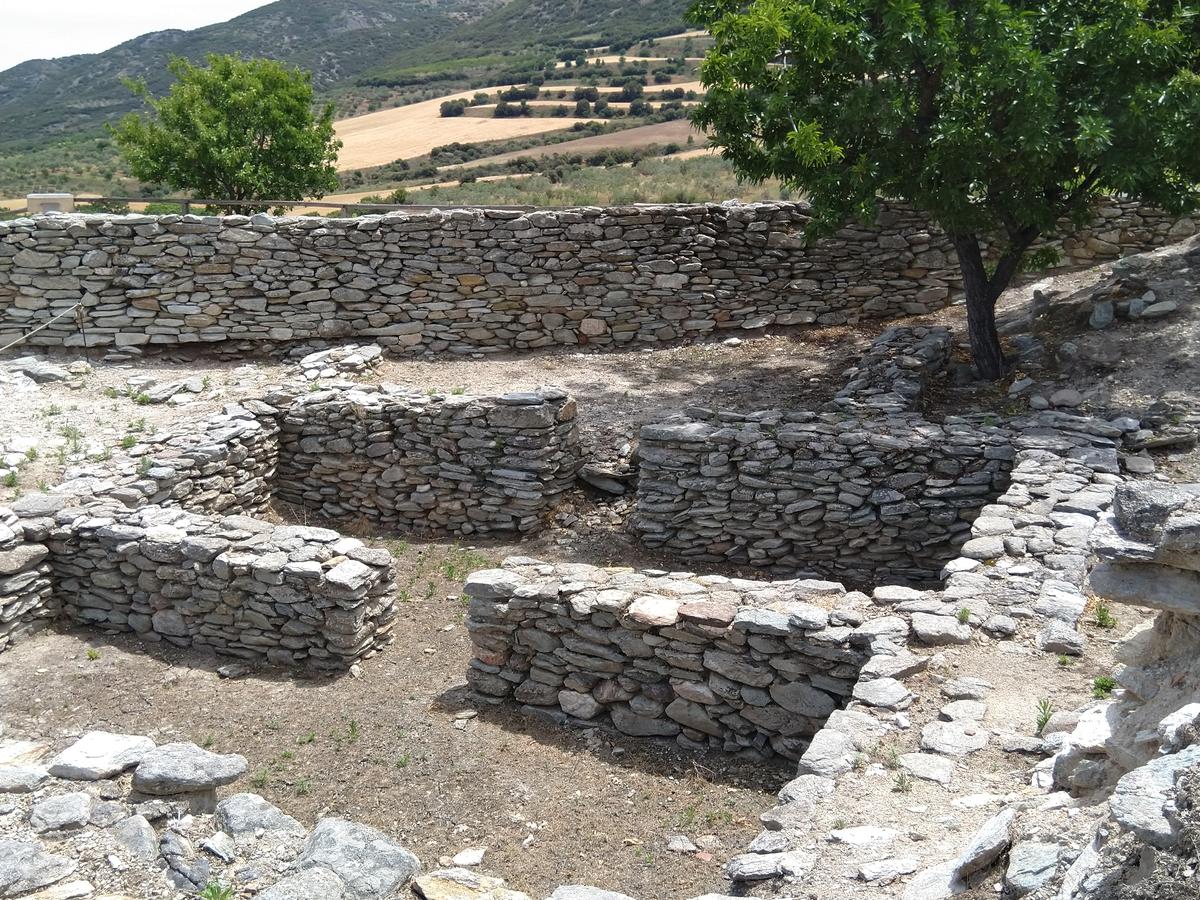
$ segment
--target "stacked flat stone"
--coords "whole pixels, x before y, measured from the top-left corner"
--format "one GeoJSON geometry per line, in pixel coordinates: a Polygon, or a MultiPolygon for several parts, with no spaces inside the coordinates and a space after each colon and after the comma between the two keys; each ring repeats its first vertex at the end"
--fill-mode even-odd
{"type": "Polygon", "coordinates": [[[15,505],[26,539],[46,544],[62,618],[70,622],[137,634],[139,638],[275,664],[339,670],[389,641],[395,590],[391,555],[328,529],[274,525],[243,516],[214,518],[167,507],[145,506],[131,511],[109,500],[73,507],[65,496],[42,495],[35,506],[15,505]]]}
{"type": "Polygon", "coordinates": [[[1095,595],[1111,601],[1152,607],[1174,615],[1200,616],[1200,484],[1128,483],[1116,489],[1115,501],[1092,536],[1091,550],[1103,561],[1090,572],[1089,587],[1095,595]]]}
{"type": "Polygon", "coordinates": [[[323,391],[296,397],[283,414],[276,490],[281,498],[332,521],[369,521],[406,530],[460,533],[533,532],[544,526],[552,509],[572,486],[580,461],[575,404],[564,391],[550,388],[493,397],[426,395],[387,385],[323,391]]]}
{"type": "Polygon", "coordinates": [[[627,735],[673,737],[685,747],[698,750],[713,748],[761,757],[775,753],[796,759],[830,713],[847,702],[864,662],[875,652],[908,635],[908,623],[893,617],[860,629],[868,599],[833,582],[810,580],[762,582],[680,572],[645,571],[574,564],[556,566],[521,557],[508,559],[502,568],[474,573],[466,582],[464,593],[471,598],[468,625],[475,652],[467,677],[477,694],[492,701],[513,698],[527,712],[564,724],[591,725],[606,722],[627,735]]]}
{"type": "MultiPolygon", "coordinates": [[[[959,290],[952,244],[923,217],[897,204],[884,204],[874,226],[851,225],[820,241],[806,239],[811,210],[803,203],[724,204],[587,208],[528,212],[486,209],[399,213],[342,220],[266,216],[47,216],[0,223],[0,340],[13,339],[82,302],[84,329],[69,315],[29,338],[31,345],[137,347],[202,343],[243,346],[316,339],[367,338],[394,352],[478,352],[585,344],[601,347],[696,338],[724,330],[810,323],[835,324],[929,312],[947,304],[959,290]]],[[[1084,229],[1063,243],[1066,264],[1138,252],[1194,232],[1194,223],[1135,206],[1103,203],[1097,229],[1084,229]]]]}
{"type": "Polygon", "coordinates": [[[778,412],[744,414],[693,409],[688,414],[642,428],[637,506],[634,526],[646,547],[673,552],[689,560],[750,564],[781,572],[809,572],[828,577],[881,581],[924,581],[933,579],[966,538],[977,510],[1004,490],[1015,453],[1009,430],[956,418],[937,425],[912,414],[876,420],[851,418],[836,413],[778,412]]]}
{"type": "Polygon", "coordinates": [[[892,327],[875,339],[867,353],[846,373],[847,383],[830,405],[830,409],[839,409],[858,414],[879,414],[888,415],[916,411],[928,381],[944,371],[949,362],[952,346],[951,332],[945,327],[892,327]]]}
{"type": "Polygon", "coordinates": [[[146,505],[180,506],[195,512],[258,515],[265,511],[271,500],[279,449],[278,410],[259,401],[227,405],[221,413],[149,438],[112,460],[71,468],[56,492],[87,496],[107,497],[131,507],[146,505]]]}
{"type": "Polygon", "coordinates": [[[47,549],[44,544],[26,539],[18,517],[10,508],[0,507],[0,653],[13,642],[43,627],[55,619],[60,611],[52,594],[47,549]]]}

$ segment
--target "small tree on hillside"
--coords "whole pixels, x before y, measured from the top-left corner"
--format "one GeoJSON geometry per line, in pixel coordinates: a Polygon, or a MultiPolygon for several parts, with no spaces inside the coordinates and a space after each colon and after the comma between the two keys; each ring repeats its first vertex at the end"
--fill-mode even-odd
{"type": "Polygon", "coordinates": [[[150,106],[146,117],[131,112],[111,131],[136,178],[212,198],[246,201],[238,210],[245,213],[263,208],[262,200],[319,198],[337,186],[335,163],[341,143],[334,135],[332,103],[314,115],[311,74],[267,59],[244,60],[230,55],[210,55],[202,68],[182,58],[172,58],[168,68],[176,79],[165,96],[155,97],[143,81],[127,81],[127,85],[150,106]]]}
{"type": "Polygon", "coordinates": [[[710,30],[715,41],[700,70],[708,93],[693,115],[742,174],[755,182],[775,176],[812,199],[818,232],[873,215],[880,197],[909,201],[941,225],[954,243],[963,277],[972,351],[981,376],[996,380],[1005,368],[995,324],[995,302],[1022,266],[1032,243],[1066,217],[1082,225],[1098,193],[1107,191],[1135,197],[1175,213],[1197,205],[1200,176],[1200,28],[1194,3],[1166,0],[698,0],[691,19],[710,30]]]}

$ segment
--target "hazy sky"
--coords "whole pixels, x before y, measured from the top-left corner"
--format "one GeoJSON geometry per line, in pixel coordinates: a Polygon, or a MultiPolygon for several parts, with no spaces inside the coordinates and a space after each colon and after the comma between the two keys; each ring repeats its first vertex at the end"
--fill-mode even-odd
{"type": "Polygon", "coordinates": [[[189,29],[226,20],[254,8],[265,5],[270,0],[31,0],[0,0],[0,72],[28,59],[54,57],[102,51],[144,33],[172,28],[189,29]]]}

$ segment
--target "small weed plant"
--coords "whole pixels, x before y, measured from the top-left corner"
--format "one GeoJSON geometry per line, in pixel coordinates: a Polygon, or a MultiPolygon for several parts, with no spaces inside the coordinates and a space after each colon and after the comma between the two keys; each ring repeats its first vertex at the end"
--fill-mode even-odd
{"type": "Polygon", "coordinates": [[[1049,722],[1054,713],[1054,709],[1052,701],[1047,698],[1043,698],[1038,701],[1037,708],[1036,731],[1034,733],[1040,736],[1049,722]]]}
{"type": "Polygon", "coordinates": [[[1109,608],[1105,604],[1100,604],[1096,606],[1095,617],[1096,624],[1101,628],[1106,629],[1113,629],[1117,624],[1117,620],[1112,614],[1109,608]]]}
{"type": "Polygon", "coordinates": [[[1097,676],[1093,681],[1093,696],[1097,699],[1107,699],[1110,697],[1117,686],[1116,680],[1110,676],[1097,676]]]}

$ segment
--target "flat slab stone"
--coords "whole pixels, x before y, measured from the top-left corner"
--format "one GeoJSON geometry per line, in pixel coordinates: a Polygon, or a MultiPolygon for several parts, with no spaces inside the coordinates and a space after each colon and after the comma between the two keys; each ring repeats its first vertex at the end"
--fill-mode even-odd
{"type": "Polygon", "coordinates": [[[939,713],[940,717],[948,721],[971,721],[978,722],[983,720],[987,709],[986,704],[980,701],[970,700],[957,700],[943,706],[939,713]]]}
{"type": "Polygon", "coordinates": [[[902,895],[902,900],[945,900],[966,890],[968,885],[955,873],[955,861],[950,861],[921,871],[907,884],[902,895]]]}
{"type": "Polygon", "coordinates": [[[939,722],[930,722],[923,728],[920,743],[922,749],[954,756],[963,756],[981,750],[987,745],[989,737],[988,731],[977,723],[969,722],[939,722]]]}
{"type": "Polygon", "coordinates": [[[300,873],[288,876],[256,895],[256,900],[314,900],[319,897],[323,900],[342,900],[345,896],[344,886],[340,878],[328,869],[316,867],[300,873]]]}
{"type": "Polygon", "coordinates": [[[364,825],[337,818],[326,818],[319,821],[292,867],[296,869],[325,868],[337,875],[343,883],[347,900],[367,900],[390,895],[406,885],[422,869],[415,855],[392,841],[382,832],[364,825]]]}
{"type": "Polygon", "coordinates": [[[859,868],[857,874],[858,879],[867,882],[889,882],[899,877],[913,873],[920,867],[916,859],[904,857],[906,858],[891,858],[863,864],[859,868]]]}
{"type": "Polygon", "coordinates": [[[979,871],[985,869],[998,859],[1011,844],[1011,827],[1015,812],[1010,809],[996,815],[983,824],[957,859],[955,866],[955,875],[964,879],[979,871]]]}
{"type": "Polygon", "coordinates": [[[902,683],[893,678],[881,677],[865,681],[860,680],[855,686],[852,695],[855,700],[870,706],[898,710],[906,709],[913,701],[913,695],[902,683]]]}
{"type": "Polygon", "coordinates": [[[923,643],[930,645],[963,644],[969,643],[971,638],[971,630],[969,625],[961,622],[955,617],[925,613],[914,613],[912,617],[912,626],[915,636],[923,643]]]}
{"type": "Polygon", "coordinates": [[[941,685],[941,693],[946,697],[953,700],[967,699],[974,700],[982,700],[993,688],[992,684],[981,678],[967,676],[948,680],[941,685]]]}
{"type": "Polygon", "coordinates": [[[283,832],[302,835],[306,833],[306,829],[294,818],[284,813],[278,808],[257,794],[247,793],[239,793],[226,798],[217,804],[215,822],[217,828],[234,837],[244,834],[252,834],[260,830],[267,832],[283,832]]]}
{"type": "Polygon", "coordinates": [[[49,767],[50,774],[55,777],[72,780],[104,780],[115,776],[139,763],[155,746],[152,740],[144,736],[126,735],[100,731],[93,731],[87,733],[53,759],[49,767]]]}
{"type": "Polygon", "coordinates": [[[146,753],[134,772],[133,786],[136,791],[159,796],[212,790],[216,787],[231,783],[245,773],[247,766],[246,758],[238,754],[214,754],[188,741],[163,745],[146,753]]]}
{"type": "Polygon", "coordinates": [[[1125,603],[1193,616],[1200,615],[1200,572],[1151,564],[1103,562],[1090,571],[1087,581],[1088,588],[1093,595],[1114,602],[1125,603]]]}
{"type": "Polygon", "coordinates": [[[1004,884],[1006,897],[1017,898],[1023,897],[1036,890],[1053,877],[1057,869],[1061,847],[1056,844],[1026,841],[1015,844],[1010,851],[1004,884]]]}
{"type": "Polygon", "coordinates": [[[73,828],[80,828],[88,824],[95,802],[94,797],[86,792],[74,792],[45,799],[34,804],[30,814],[30,824],[40,833],[73,828]]]}
{"type": "Polygon", "coordinates": [[[1163,849],[1170,849],[1178,843],[1181,826],[1176,799],[1176,781],[1186,769],[1200,764],[1200,745],[1192,745],[1181,752],[1153,759],[1147,764],[1124,775],[1118,782],[1109,802],[1112,814],[1119,824],[1153,846],[1163,849]]]}
{"type": "Polygon", "coordinates": [[[460,866],[451,868],[436,870],[416,877],[413,883],[413,891],[424,900],[513,900],[517,897],[526,896],[505,890],[505,881],[501,878],[485,875],[460,866]]]}
{"type": "Polygon", "coordinates": [[[43,785],[50,777],[48,771],[38,766],[0,766],[0,793],[31,793],[43,785]]]}
{"type": "Polygon", "coordinates": [[[590,886],[582,885],[565,885],[557,888],[550,896],[549,900],[634,900],[627,895],[590,886]]]}
{"type": "Polygon", "coordinates": [[[797,850],[770,854],[742,854],[731,859],[726,867],[726,877],[734,883],[765,880],[781,876],[802,876],[811,870],[816,861],[815,854],[797,850]]]}
{"type": "Polygon", "coordinates": [[[157,833],[143,815],[133,815],[112,826],[109,831],[113,838],[133,856],[143,861],[153,861],[159,857],[159,841],[157,833]]]}
{"type": "Polygon", "coordinates": [[[909,753],[900,755],[899,761],[902,768],[912,776],[937,783],[944,786],[950,783],[956,768],[955,763],[946,757],[929,753],[909,753]]]}
{"type": "Polygon", "coordinates": [[[13,898],[46,887],[67,877],[77,869],[77,862],[64,856],[48,853],[39,841],[8,838],[0,838],[0,898],[13,898]]]}
{"type": "Polygon", "coordinates": [[[884,846],[894,841],[899,834],[893,829],[869,825],[865,825],[832,830],[829,834],[829,839],[833,842],[859,847],[865,847],[884,846]]]}

